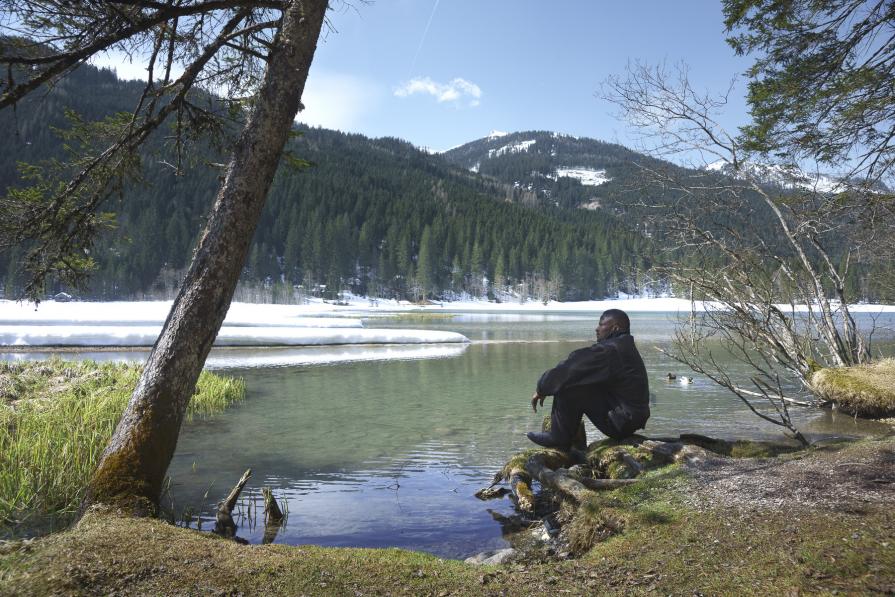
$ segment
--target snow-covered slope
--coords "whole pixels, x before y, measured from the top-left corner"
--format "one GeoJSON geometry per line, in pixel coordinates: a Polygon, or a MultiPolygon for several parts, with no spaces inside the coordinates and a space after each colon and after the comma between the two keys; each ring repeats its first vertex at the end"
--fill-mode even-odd
{"type": "Polygon", "coordinates": [[[752,162],[746,162],[740,165],[740,169],[735,171],[732,164],[726,160],[718,160],[705,166],[704,170],[715,171],[740,179],[753,179],[760,184],[773,185],[785,189],[798,189],[812,191],[820,193],[838,193],[847,190],[847,185],[840,180],[828,175],[820,173],[808,173],[798,168],[774,164],[760,164],[752,162]]]}

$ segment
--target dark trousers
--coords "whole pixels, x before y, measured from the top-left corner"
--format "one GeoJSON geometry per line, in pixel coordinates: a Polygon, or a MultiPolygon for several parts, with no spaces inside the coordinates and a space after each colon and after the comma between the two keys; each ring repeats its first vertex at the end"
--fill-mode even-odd
{"type": "Polygon", "coordinates": [[[569,388],[554,396],[551,414],[551,438],[560,445],[571,445],[573,439],[583,415],[587,416],[597,429],[609,437],[619,439],[630,435],[644,426],[649,416],[648,410],[644,413],[633,412],[594,385],[586,385],[569,388]]]}

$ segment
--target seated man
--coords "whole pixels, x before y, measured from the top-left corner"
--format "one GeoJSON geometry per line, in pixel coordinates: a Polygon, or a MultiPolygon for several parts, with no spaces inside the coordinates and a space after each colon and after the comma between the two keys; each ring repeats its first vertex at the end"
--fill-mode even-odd
{"type": "Polygon", "coordinates": [[[602,313],[596,330],[597,344],[573,351],[568,358],[541,376],[531,402],[536,413],[538,401],[542,406],[545,396],[554,396],[550,432],[531,432],[527,434],[530,440],[542,446],[569,450],[583,414],[602,432],[612,438],[625,438],[644,426],[650,415],[648,382],[645,366],[630,334],[630,322],[626,313],[615,308],[602,313]]]}

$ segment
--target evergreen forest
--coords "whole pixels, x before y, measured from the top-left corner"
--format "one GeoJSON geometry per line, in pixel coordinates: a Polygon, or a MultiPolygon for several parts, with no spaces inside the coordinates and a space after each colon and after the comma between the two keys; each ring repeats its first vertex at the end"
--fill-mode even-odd
{"type": "MultiPolygon", "coordinates": [[[[417,301],[480,297],[498,301],[599,299],[623,293],[636,294],[674,291],[656,269],[676,248],[663,243],[662,230],[636,205],[650,202],[650,193],[666,192],[642,183],[642,167],[682,169],[614,144],[543,131],[494,134],[440,154],[432,154],[396,138],[371,139],[361,135],[296,125],[288,152],[270,192],[235,299],[256,302],[296,302],[313,295],[336,300],[344,293],[417,301]],[[598,185],[581,178],[581,173],[602,176],[598,185]]],[[[57,281],[44,290],[47,297],[63,291],[88,299],[172,298],[177,290],[218,185],[227,133],[220,144],[201,139],[191,146],[187,163],[178,168],[165,135],[151,140],[142,156],[141,174],[102,205],[114,222],[91,250],[95,271],[84,288],[68,288],[57,281]]],[[[27,165],[53,164],[66,160],[69,143],[60,140],[75,123],[101,120],[133,109],[142,91],[142,83],[118,80],[112,71],[83,66],[45,93],[28,96],[15,110],[0,111],[0,189],[27,187],[27,165]]],[[[895,266],[872,261],[854,264],[847,279],[850,295],[873,301],[893,300],[895,266]]],[[[0,290],[5,298],[19,298],[23,287],[22,261],[27,245],[0,252],[0,290]]],[[[761,210],[749,211],[750,224],[761,226],[761,210]]],[[[720,266],[720,255],[717,261],[692,263],[708,269],[720,266]]],[[[679,252],[673,255],[676,263],[688,262],[679,252]]]]}

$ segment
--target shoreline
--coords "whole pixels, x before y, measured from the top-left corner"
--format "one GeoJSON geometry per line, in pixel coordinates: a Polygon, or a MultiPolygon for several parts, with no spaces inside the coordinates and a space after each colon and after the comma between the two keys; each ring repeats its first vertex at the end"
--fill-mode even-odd
{"type": "Polygon", "coordinates": [[[0,542],[0,593],[6,588],[17,594],[303,594],[545,595],[558,593],[624,595],[637,594],[851,594],[888,593],[895,590],[895,484],[877,481],[891,478],[889,459],[895,448],[895,436],[831,445],[775,458],[726,458],[694,467],[674,466],[666,474],[646,477],[647,486],[600,493],[602,524],[610,525],[613,531],[581,556],[569,558],[536,550],[532,557],[505,564],[478,566],[408,550],[278,545],[241,545],[206,532],[180,528],[156,519],[138,519],[107,510],[93,509],[73,528],[38,539],[0,542]]]}

